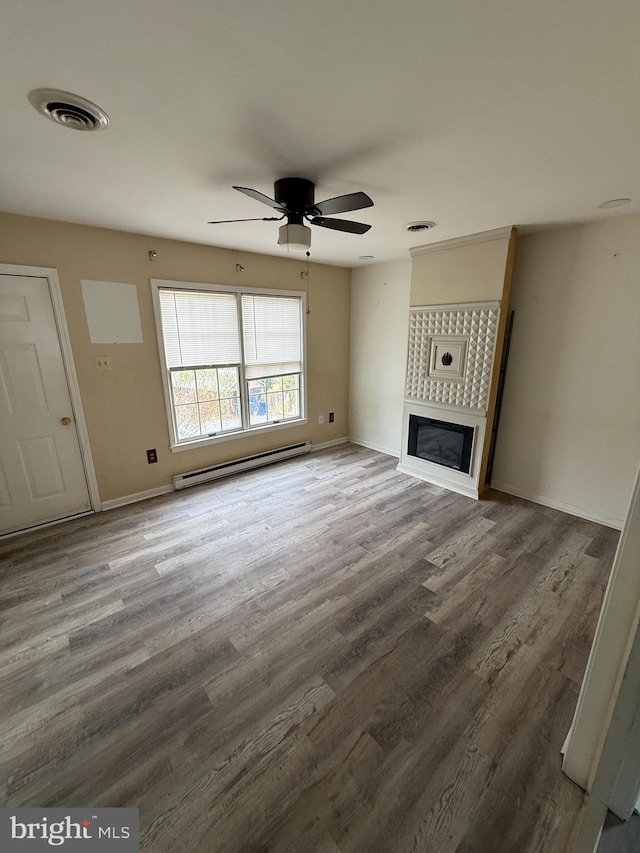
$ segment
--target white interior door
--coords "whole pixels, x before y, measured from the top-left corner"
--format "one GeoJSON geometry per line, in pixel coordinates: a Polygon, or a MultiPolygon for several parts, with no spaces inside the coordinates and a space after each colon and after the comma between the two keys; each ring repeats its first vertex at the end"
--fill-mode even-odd
{"type": "Polygon", "coordinates": [[[91,510],[91,503],[51,299],[48,280],[44,277],[1,274],[0,279],[0,533],[6,533],[91,510]]]}

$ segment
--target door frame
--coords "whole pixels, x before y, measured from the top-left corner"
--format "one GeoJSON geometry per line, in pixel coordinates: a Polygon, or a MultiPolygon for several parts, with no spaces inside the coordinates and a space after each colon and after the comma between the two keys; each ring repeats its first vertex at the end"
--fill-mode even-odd
{"type": "MultiPolygon", "coordinates": [[[[92,509],[76,514],[80,515],[100,511],[102,507],[100,499],[97,480],[91,451],[88,431],[84,414],[73,356],[57,269],[52,268],[0,263],[0,274],[27,277],[43,278],[47,280],[52,307],[73,414],[88,493],[92,509]]],[[[28,529],[34,529],[58,523],[58,519],[38,525],[28,529]]],[[[6,535],[12,536],[25,531],[17,531],[6,535]]],[[[65,516],[65,520],[75,516],[65,516]]]]}
{"type": "Polygon", "coordinates": [[[564,771],[570,778],[587,791],[581,811],[574,826],[572,842],[567,849],[574,853],[595,853],[608,809],[625,821],[639,805],[640,785],[640,627],[640,581],[637,570],[640,553],[640,468],[636,479],[623,531],[619,541],[575,715],[565,746],[564,771]]]}

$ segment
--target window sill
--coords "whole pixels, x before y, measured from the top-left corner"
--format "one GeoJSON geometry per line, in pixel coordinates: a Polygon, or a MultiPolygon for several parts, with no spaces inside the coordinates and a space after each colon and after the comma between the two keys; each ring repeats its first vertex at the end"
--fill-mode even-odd
{"type": "Polygon", "coordinates": [[[261,434],[304,425],[308,423],[308,418],[300,418],[280,423],[253,427],[245,430],[220,434],[215,436],[198,438],[188,442],[170,445],[171,452],[178,452],[195,449],[222,442],[248,437],[255,434],[261,434]]]}

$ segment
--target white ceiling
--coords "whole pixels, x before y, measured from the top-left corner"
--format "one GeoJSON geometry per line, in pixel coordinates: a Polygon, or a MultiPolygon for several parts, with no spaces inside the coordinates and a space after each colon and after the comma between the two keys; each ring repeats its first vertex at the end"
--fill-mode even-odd
{"type": "Polygon", "coordinates": [[[363,189],[373,198],[375,207],[345,216],[374,225],[364,237],[313,228],[312,260],[355,267],[359,255],[374,255],[377,261],[407,257],[409,247],[512,224],[531,229],[640,211],[640,2],[631,0],[309,0],[3,0],[0,9],[0,210],[272,254],[284,251],[276,246],[278,222],[254,222],[212,226],[209,219],[269,216],[272,210],[231,189],[235,183],[272,195],[276,178],[295,175],[316,180],[316,200],[363,189]],[[37,114],[26,98],[38,86],[71,91],[97,102],[112,121],[106,131],[88,134],[61,128],[37,114]],[[409,235],[402,226],[417,219],[435,219],[438,228],[424,235],[409,235]],[[598,202],[617,197],[632,197],[632,205],[613,211],[597,210],[598,202]]]}

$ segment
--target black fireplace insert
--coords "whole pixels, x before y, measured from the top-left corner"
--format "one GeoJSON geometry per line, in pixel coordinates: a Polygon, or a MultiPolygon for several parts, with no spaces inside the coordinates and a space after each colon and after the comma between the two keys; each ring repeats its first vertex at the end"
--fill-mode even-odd
{"type": "Polygon", "coordinates": [[[473,443],[474,427],[418,416],[411,414],[409,418],[408,455],[450,468],[468,474],[470,470],[471,456],[473,443]]]}

